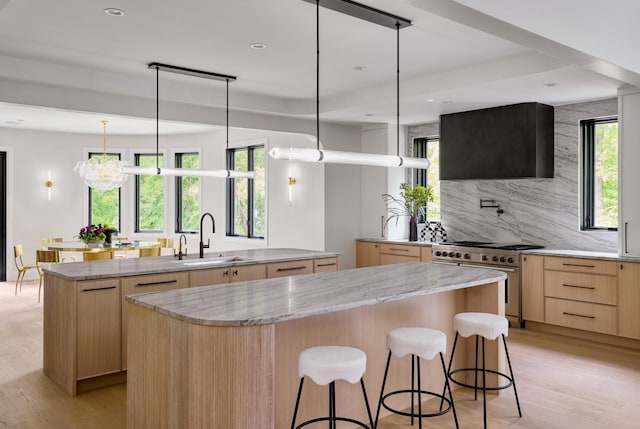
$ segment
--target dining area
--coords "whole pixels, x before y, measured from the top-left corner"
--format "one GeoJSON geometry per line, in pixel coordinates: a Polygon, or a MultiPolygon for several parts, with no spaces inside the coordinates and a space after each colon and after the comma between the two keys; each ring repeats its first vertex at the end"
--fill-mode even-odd
{"type": "Polygon", "coordinates": [[[28,272],[36,272],[39,278],[38,295],[38,301],[40,303],[44,272],[43,268],[48,265],[62,263],[86,262],[129,258],[148,257],[176,254],[174,247],[174,238],[161,237],[154,240],[131,240],[126,237],[112,238],[110,234],[103,239],[95,240],[84,240],[80,238],[65,239],[61,237],[45,238],[40,241],[40,247],[34,250],[33,257],[29,257],[29,252],[25,253],[25,247],[20,243],[14,244],[13,249],[14,262],[17,273],[14,296],[22,291],[22,285],[28,272]]]}

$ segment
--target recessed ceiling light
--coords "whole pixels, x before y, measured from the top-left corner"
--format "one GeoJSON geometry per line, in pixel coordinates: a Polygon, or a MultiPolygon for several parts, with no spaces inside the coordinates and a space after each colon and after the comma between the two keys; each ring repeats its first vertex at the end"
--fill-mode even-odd
{"type": "Polygon", "coordinates": [[[363,65],[356,65],[358,66],[354,66],[353,69],[357,71],[363,71],[367,69],[367,67],[363,65]]]}
{"type": "Polygon", "coordinates": [[[429,102],[433,102],[436,100],[432,98],[430,98],[425,101],[429,102]]]}
{"type": "Polygon", "coordinates": [[[549,82],[544,84],[545,87],[554,87],[558,85],[556,82],[549,82]]]}
{"type": "Polygon", "coordinates": [[[263,43],[253,43],[249,46],[253,49],[259,50],[264,49],[268,46],[267,45],[263,43]]]}
{"type": "Polygon", "coordinates": [[[115,8],[106,8],[108,9],[104,9],[104,13],[110,16],[120,17],[125,15],[125,13],[123,10],[115,8]]]}

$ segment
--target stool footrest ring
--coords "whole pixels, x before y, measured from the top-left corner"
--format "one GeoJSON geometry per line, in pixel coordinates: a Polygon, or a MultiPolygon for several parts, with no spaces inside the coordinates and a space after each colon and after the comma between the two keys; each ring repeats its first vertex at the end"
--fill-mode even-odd
{"type": "MultiPolygon", "coordinates": [[[[299,429],[308,425],[320,422],[330,421],[330,417],[321,417],[313,419],[304,422],[296,426],[295,429],[299,429]]],[[[337,421],[347,422],[358,425],[360,427],[367,429],[369,429],[369,426],[357,420],[345,417],[335,417],[334,420],[337,421]]]]}
{"type": "MultiPolygon", "coordinates": [[[[451,382],[457,385],[473,389],[476,389],[476,386],[464,383],[460,381],[455,380],[453,377],[454,374],[464,372],[475,372],[482,373],[482,368],[461,368],[453,371],[449,372],[448,377],[451,382]]],[[[493,391],[502,390],[508,388],[512,386],[513,382],[512,378],[505,374],[494,370],[486,369],[486,373],[491,373],[508,380],[507,384],[499,386],[487,386],[486,389],[488,391],[493,391]]],[[[482,386],[478,386],[477,388],[482,390],[482,386]]]]}
{"type": "Polygon", "coordinates": [[[391,408],[385,402],[386,398],[397,395],[409,393],[412,394],[417,394],[419,390],[404,389],[406,390],[399,390],[390,392],[386,394],[382,397],[381,405],[387,410],[397,414],[409,417],[434,417],[443,415],[447,413],[451,410],[451,401],[447,398],[441,394],[429,391],[421,390],[420,393],[430,395],[434,397],[440,398],[442,401],[446,402],[447,406],[439,411],[440,412],[418,414],[413,412],[409,413],[391,408]]]}

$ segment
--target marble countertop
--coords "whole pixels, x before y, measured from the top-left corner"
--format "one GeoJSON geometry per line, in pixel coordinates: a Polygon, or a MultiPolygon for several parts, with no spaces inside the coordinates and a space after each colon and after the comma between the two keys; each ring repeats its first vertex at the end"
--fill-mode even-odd
{"type": "Polygon", "coordinates": [[[394,244],[401,244],[417,246],[421,246],[430,247],[434,244],[439,244],[434,242],[426,241],[410,241],[407,239],[395,239],[373,238],[359,238],[355,241],[372,242],[394,244]]]}
{"type": "Polygon", "coordinates": [[[307,317],[414,297],[470,287],[506,279],[506,275],[500,271],[440,264],[414,262],[347,270],[237,283],[226,285],[217,285],[127,296],[125,300],[190,323],[219,326],[242,326],[266,324],[307,317]]]}
{"type": "Polygon", "coordinates": [[[602,252],[578,250],[556,249],[545,248],[543,249],[535,249],[522,251],[521,254],[531,254],[547,256],[574,257],[592,259],[609,260],[631,262],[640,262],[640,258],[634,257],[629,257],[621,256],[615,252],[602,252]]]}
{"type": "Polygon", "coordinates": [[[133,258],[54,264],[44,267],[45,273],[71,280],[85,280],[116,277],[123,277],[150,274],[154,274],[216,268],[241,265],[249,265],[311,259],[338,257],[339,253],[285,248],[266,248],[262,249],[255,249],[205,253],[205,259],[200,259],[197,254],[189,255],[182,260],[172,256],[133,258]]]}

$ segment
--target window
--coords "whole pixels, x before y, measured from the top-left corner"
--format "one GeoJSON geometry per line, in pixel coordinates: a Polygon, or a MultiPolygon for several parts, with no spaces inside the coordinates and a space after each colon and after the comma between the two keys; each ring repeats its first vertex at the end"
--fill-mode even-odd
{"type": "MultiPolygon", "coordinates": [[[[152,176],[136,176],[135,183],[135,232],[160,232],[164,231],[164,180],[163,176],[156,175],[152,176]]],[[[156,167],[156,154],[135,154],[135,165],[143,167],[156,167]]],[[[159,166],[163,168],[163,157],[161,154],[158,161],[159,166]]]]}
{"type": "Polygon", "coordinates": [[[243,171],[255,171],[255,179],[242,178],[228,179],[227,196],[227,235],[251,238],[264,238],[265,234],[265,153],[264,146],[251,146],[243,148],[229,149],[227,153],[227,169],[243,171]]]}
{"type": "MultiPolygon", "coordinates": [[[[176,180],[176,227],[175,232],[180,233],[196,233],[199,229],[200,193],[200,177],[182,177],[178,176],[176,180]]],[[[175,153],[175,164],[176,168],[194,169],[200,169],[200,155],[197,153],[175,153]]]]}
{"type": "Polygon", "coordinates": [[[582,190],[581,199],[581,230],[617,230],[618,220],[618,125],[617,118],[605,118],[603,119],[593,119],[581,121],[581,183],[582,190]]]}
{"type": "MultiPolygon", "coordinates": [[[[121,230],[121,188],[116,188],[109,190],[100,190],[89,187],[89,224],[106,224],[119,231],[121,230]]],[[[117,153],[107,153],[107,158],[120,160],[121,156],[117,153]]],[[[89,159],[103,156],[102,152],[98,153],[89,153],[89,159]]]]}
{"type": "MultiPolygon", "coordinates": [[[[427,169],[416,169],[414,176],[414,184],[424,186],[431,185],[433,189],[434,201],[427,203],[426,216],[427,221],[441,221],[440,202],[440,188],[439,143],[439,137],[430,137],[428,138],[420,138],[414,139],[414,152],[413,156],[419,158],[427,158],[430,162],[430,167],[427,169]]],[[[420,218],[418,222],[425,222],[425,219],[420,218]]]]}

